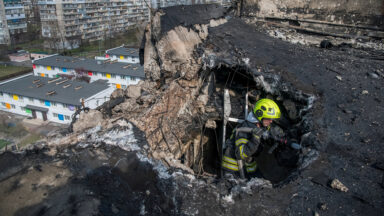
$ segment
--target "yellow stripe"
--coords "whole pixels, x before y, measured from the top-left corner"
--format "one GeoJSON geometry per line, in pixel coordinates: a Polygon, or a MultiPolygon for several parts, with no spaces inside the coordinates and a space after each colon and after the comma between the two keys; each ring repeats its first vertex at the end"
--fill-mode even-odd
{"type": "Polygon", "coordinates": [[[243,151],[243,145],[241,145],[240,148],[240,155],[242,159],[244,159],[248,157],[243,151]]]}
{"type": "Polygon", "coordinates": [[[235,159],[225,156],[223,157],[223,161],[234,165],[238,166],[237,161],[235,159]]]}
{"type": "Polygon", "coordinates": [[[235,171],[236,171],[240,170],[238,168],[238,166],[234,166],[234,165],[228,163],[222,162],[222,167],[235,171]]]}
{"type": "Polygon", "coordinates": [[[260,139],[260,136],[255,135],[253,136],[257,139],[260,139]]]}
{"type": "Polygon", "coordinates": [[[257,162],[255,161],[251,163],[246,163],[244,164],[248,167],[252,167],[257,166],[257,162]]]}
{"type": "Polygon", "coordinates": [[[240,138],[242,139],[238,139],[236,142],[236,146],[237,146],[244,143],[245,145],[248,141],[248,140],[244,138],[240,138]]]}
{"type": "Polygon", "coordinates": [[[257,168],[258,167],[248,168],[247,166],[246,170],[248,173],[251,172],[255,172],[257,168]]]}

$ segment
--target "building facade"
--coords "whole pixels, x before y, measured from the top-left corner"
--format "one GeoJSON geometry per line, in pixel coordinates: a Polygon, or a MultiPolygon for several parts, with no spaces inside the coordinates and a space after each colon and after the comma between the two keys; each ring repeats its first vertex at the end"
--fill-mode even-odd
{"type": "Polygon", "coordinates": [[[105,59],[108,59],[114,61],[123,62],[133,64],[138,64],[140,63],[139,56],[139,50],[135,48],[127,48],[123,46],[121,46],[119,47],[110,49],[105,51],[105,59]]]}
{"type": "Polygon", "coordinates": [[[70,49],[79,47],[81,41],[91,41],[105,39],[112,36],[116,33],[125,31],[140,23],[148,21],[150,16],[148,7],[143,0],[112,0],[108,1],[84,0],[41,0],[39,3],[40,15],[42,26],[42,36],[50,40],[46,45],[51,48],[63,48],[70,49]]]}
{"type": "Polygon", "coordinates": [[[82,105],[82,101],[84,101],[84,106],[94,109],[108,100],[110,95],[114,89],[109,86],[106,81],[102,81],[102,80],[90,83],[75,81],[63,78],[55,78],[37,77],[30,75],[23,76],[1,83],[0,84],[0,110],[35,118],[66,124],[70,123],[72,120],[72,116],[82,105]]]}
{"type": "Polygon", "coordinates": [[[111,87],[124,89],[129,85],[137,84],[140,80],[144,80],[145,76],[143,66],[136,64],[131,64],[108,60],[101,60],[78,58],[65,56],[53,55],[33,61],[33,67],[34,75],[36,76],[53,78],[58,77],[79,78],[83,78],[89,82],[93,82],[99,80],[107,80],[111,87]]]}
{"type": "Polygon", "coordinates": [[[27,24],[25,15],[24,11],[24,7],[21,0],[0,0],[0,44],[11,44],[12,40],[16,35],[21,34],[27,32],[27,24]]]}

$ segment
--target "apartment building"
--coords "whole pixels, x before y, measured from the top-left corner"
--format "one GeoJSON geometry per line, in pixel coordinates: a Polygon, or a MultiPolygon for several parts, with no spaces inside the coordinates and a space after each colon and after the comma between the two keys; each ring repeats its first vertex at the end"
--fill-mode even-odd
{"type": "Polygon", "coordinates": [[[24,7],[21,0],[2,0],[0,3],[0,44],[10,44],[13,35],[19,34],[27,32],[27,24],[25,15],[24,11],[24,7]]]}
{"type": "Polygon", "coordinates": [[[52,78],[57,77],[79,78],[84,79],[90,82],[93,82],[99,79],[106,80],[114,88],[120,88],[124,89],[129,85],[136,84],[145,78],[144,70],[143,66],[136,64],[132,64],[108,60],[100,60],[70,57],[66,56],[53,55],[33,61],[33,70],[35,76],[46,77],[52,78]]]}
{"type": "Polygon", "coordinates": [[[0,84],[0,110],[14,113],[30,117],[66,124],[70,123],[73,115],[77,109],[81,107],[84,100],[84,106],[94,109],[108,100],[110,95],[114,89],[110,87],[105,80],[101,80],[90,83],[75,81],[61,77],[57,78],[37,77],[31,75],[23,76],[1,83],[0,84]]]}
{"type": "Polygon", "coordinates": [[[42,24],[42,36],[49,39],[45,45],[51,48],[64,48],[68,49],[77,48],[83,40],[90,41],[104,39],[112,36],[118,32],[122,32],[142,22],[148,21],[150,16],[148,7],[143,0],[111,0],[107,1],[85,0],[39,0],[40,17],[42,24]]]}

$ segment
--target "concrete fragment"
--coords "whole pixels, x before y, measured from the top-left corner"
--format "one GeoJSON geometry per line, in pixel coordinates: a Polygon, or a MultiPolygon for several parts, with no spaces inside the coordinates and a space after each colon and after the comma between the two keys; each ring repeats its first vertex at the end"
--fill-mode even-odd
{"type": "Polygon", "coordinates": [[[130,85],[130,87],[129,85],[125,91],[125,93],[126,97],[131,98],[137,99],[137,98],[141,96],[141,87],[137,85],[130,85]]]}
{"type": "Polygon", "coordinates": [[[79,118],[73,125],[73,131],[76,132],[80,132],[85,130],[86,129],[94,127],[101,124],[103,120],[103,116],[101,112],[96,110],[90,110],[88,113],[82,112],[79,117],[79,118]]]}
{"type": "Polygon", "coordinates": [[[337,179],[334,179],[330,184],[330,186],[334,189],[340,190],[340,191],[344,192],[348,192],[349,189],[337,179]]]}
{"type": "Polygon", "coordinates": [[[215,129],[217,126],[215,121],[213,120],[209,120],[205,123],[205,127],[208,128],[215,129]]]}
{"type": "Polygon", "coordinates": [[[340,81],[342,81],[342,77],[338,75],[335,77],[340,81]]]}
{"type": "Polygon", "coordinates": [[[124,95],[124,90],[122,89],[116,89],[116,90],[112,92],[111,97],[113,99],[120,97],[123,97],[124,95]]]}
{"type": "Polygon", "coordinates": [[[360,93],[363,95],[365,95],[369,94],[368,90],[364,90],[360,93]]]}

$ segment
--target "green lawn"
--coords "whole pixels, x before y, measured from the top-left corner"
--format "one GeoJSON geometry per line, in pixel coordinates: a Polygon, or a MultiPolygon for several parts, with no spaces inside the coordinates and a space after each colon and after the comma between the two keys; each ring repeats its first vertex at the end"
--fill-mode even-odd
{"type": "Polygon", "coordinates": [[[9,66],[0,65],[0,80],[2,76],[3,77],[8,76],[8,75],[20,72],[25,72],[32,71],[32,68],[30,67],[28,67],[15,66],[7,65],[9,66]]]}
{"type": "Polygon", "coordinates": [[[24,147],[30,144],[32,144],[41,139],[42,139],[42,136],[41,136],[37,134],[31,134],[29,135],[22,140],[21,141],[18,145],[19,148],[24,147]]]}
{"type": "Polygon", "coordinates": [[[3,139],[0,139],[0,149],[4,148],[5,146],[10,144],[12,143],[8,141],[3,139]]]}

